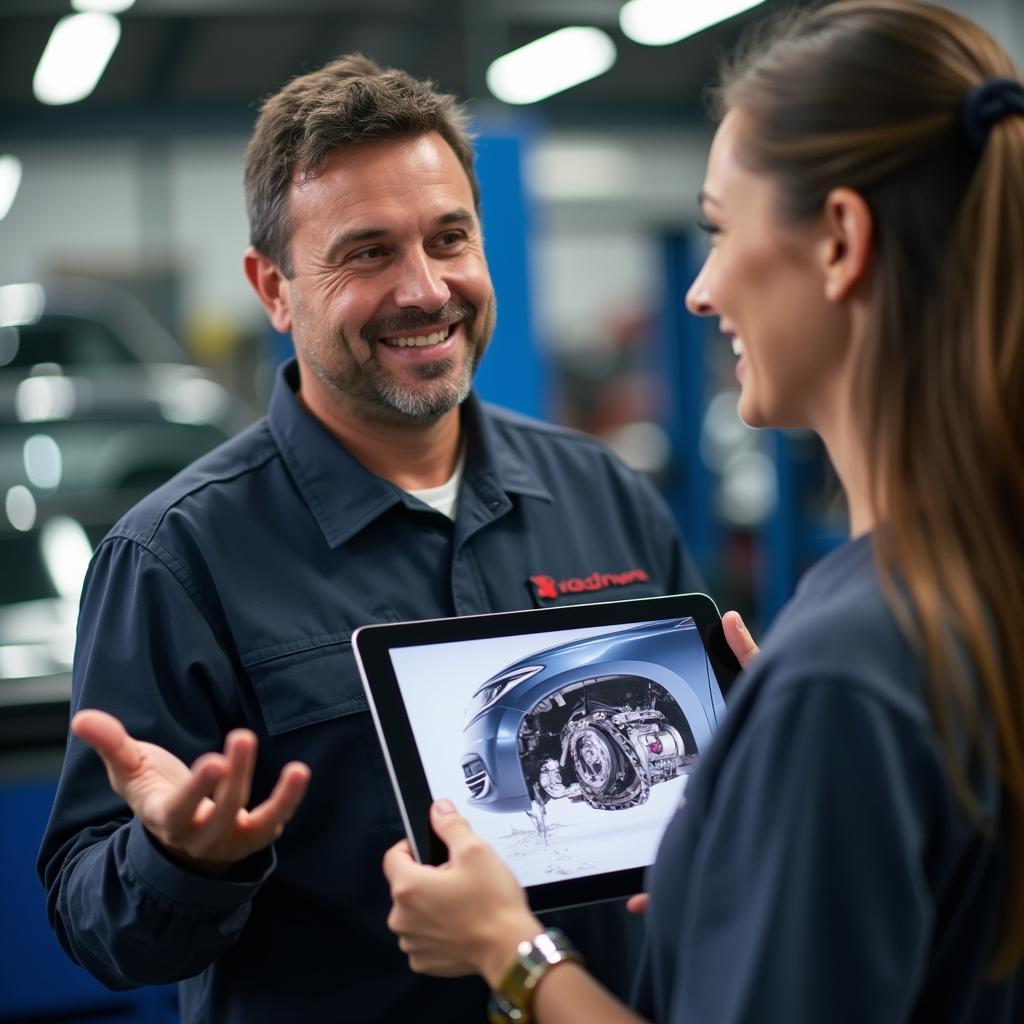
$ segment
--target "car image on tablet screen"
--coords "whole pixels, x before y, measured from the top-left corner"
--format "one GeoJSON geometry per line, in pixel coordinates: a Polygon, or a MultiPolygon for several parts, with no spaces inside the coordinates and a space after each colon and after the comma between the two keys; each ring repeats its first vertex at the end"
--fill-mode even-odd
{"type": "Polygon", "coordinates": [[[646,623],[536,651],[501,670],[474,689],[467,710],[462,772],[472,806],[496,812],[526,811],[541,824],[546,804],[562,799],[601,810],[621,810],[647,803],[652,787],[688,773],[715,730],[725,709],[691,617],[646,623]]]}

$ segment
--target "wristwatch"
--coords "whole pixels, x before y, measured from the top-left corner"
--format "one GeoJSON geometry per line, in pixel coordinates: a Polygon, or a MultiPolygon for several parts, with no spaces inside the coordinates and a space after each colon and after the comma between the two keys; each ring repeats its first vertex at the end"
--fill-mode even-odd
{"type": "Polygon", "coordinates": [[[488,1011],[489,1024],[528,1024],[532,1019],[532,1002],[535,989],[540,980],[553,966],[564,961],[583,963],[583,958],[559,929],[549,928],[531,941],[522,941],[517,948],[516,956],[498,987],[491,995],[488,1011]]]}

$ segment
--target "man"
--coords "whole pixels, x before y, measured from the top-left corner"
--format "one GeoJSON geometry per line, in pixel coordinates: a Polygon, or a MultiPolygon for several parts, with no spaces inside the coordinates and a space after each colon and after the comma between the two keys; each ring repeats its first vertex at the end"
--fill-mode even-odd
{"type": "MultiPolygon", "coordinates": [[[[482,244],[472,152],[460,110],[428,85],[354,55],[295,80],[264,105],[245,159],[252,239],[244,270],[276,329],[292,333],[297,358],[280,373],[266,418],[187,469],[127,514],[96,551],[83,596],[74,678],[72,739],[40,857],[51,922],[70,955],[112,988],[179,980],[183,1018],[190,1022],[482,1020],[485,995],[479,982],[426,980],[411,974],[385,923],[389,903],[380,858],[403,831],[354,665],[349,635],[362,624],[694,589],[697,583],[669,514],[652,489],[591,439],[483,405],[471,392],[471,375],[492,334],[496,309],[482,244]]],[[[594,914],[596,940],[623,928],[621,907],[594,914]]]]}

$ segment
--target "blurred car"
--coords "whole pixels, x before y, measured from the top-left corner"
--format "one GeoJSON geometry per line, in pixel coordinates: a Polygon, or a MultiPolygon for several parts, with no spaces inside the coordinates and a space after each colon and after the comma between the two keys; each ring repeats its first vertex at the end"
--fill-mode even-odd
{"type": "Polygon", "coordinates": [[[615,811],[647,802],[652,786],[686,774],[715,729],[724,706],[692,618],[659,621],[562,644],[535,653],[506,667],[475,689],[468,708],[462,770],[471,806],[497,812],[542,810],[550,800],[583,801],[595,809],[615,811]]]}
{"type": "Polygon", "coordinates": [[[0,285],[0,410],[14,406],[21,419],[88,414],[94,406],[103,410],[156,407],[165,419],[187,423],[214,422],[231,434],[256,418],[256,412],[232,396],[209,372],[193,364],[185,351],[131,292],[102,282],[71,278],[55,278],[46,281],[0,285]],[[20,386],[28,378],[49,378],[52,383],[20,386]]]}
{"type": "Polygon", "coordinates": [[[209,373],[188,363],[184,352],[132,301],[90,283],[66,283],[46,289],[39,285],[0,286],[0,744],[64,738],[66,728],[78,601],[85,571],[94,546],[133,503],[254,418],[209,373]]]}
{"type": "Polygon", "coordinates": [[[40,281],[0,285],[0,371],[26,373],[38,364],[58,365],[70,372],[102,373],[124,365],[183,364],[190,362],[183,348],[130,291],[101,281],[71,277],[52,277],[40,281]]]}

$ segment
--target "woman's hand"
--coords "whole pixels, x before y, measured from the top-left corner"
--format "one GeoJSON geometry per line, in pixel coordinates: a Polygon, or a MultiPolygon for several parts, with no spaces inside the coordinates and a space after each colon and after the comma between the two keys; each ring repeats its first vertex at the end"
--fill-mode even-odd
{"type": "Polygon", "coordinates": [[[405,839],[386,852],[382,868],[391,888],[393,906],[387,921],[415,972],[449,977],[478,972],[494,988],[500,983],[520,941],[533,938],[544,929],[530,911],[524,893],[513,875],[488,844],[478,838],[448,800],[437,801],[431,808],[431,826],[449,850],[449,862],[437,867],[416,863],[405,839]]]}
{"type": "Polygon", "coordinates": [[[751,636],[738,612],[734,611],[727,611],[722,619],[723,629],[727,642],[743,669],[747,669],[759,653],[759,648],[751,636]]]}

